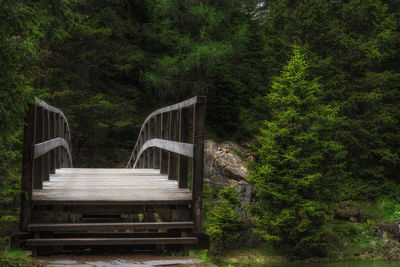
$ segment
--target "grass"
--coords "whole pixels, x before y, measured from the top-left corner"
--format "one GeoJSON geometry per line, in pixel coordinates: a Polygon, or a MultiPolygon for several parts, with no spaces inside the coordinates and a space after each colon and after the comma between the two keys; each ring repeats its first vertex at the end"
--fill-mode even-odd
{"type": "MultiPolygon", "coordinates": [[[[393,199],[385,198],[374,201],[356,202],[348,202],[360,207],[362,214],[362,223],[334,219],[333,214],[325,228],[330,229],[335,237],[332,241],[332,246],[326,258],[316,258],[308,259],[307,262],[327,262],[350,261],[359,261],[400,260],[400,243],[390,234],[386,235],[382,238],[374,235],[374,229],[379,223],[386,222],[391,223],[400,222],[400,205],[393,199]],[[391,243],[390,247],[383,247],[387,241],[391,243]]],[[[217,254],[206,251],[193,251],[192,254],[210,263],[220,266],[227,266],[256,265],[280,263],[287,262],[288,260],[275,251],[266,247],[261,248],[231,249],[217,254]]],[[[212,201],[206,198],[205,203],[206,209],[213,205],[212,201]]],[[[212,196],[214,192],[213,188],[208,188],[208,194],[212,196]]]]}
{"type": "Polygon", "coordinates": [[[31,267],[36,265],[36,264],[35,260],[27,255],[23,252],[19,250],[13,249],[9,249],[11,250],[6,250],[1,253],[0,256],[0,267],[31,267]]]}
{"type": "Polygon", "coordinates": [[[362,212],[362,222],[359,223],[332,219],[329,225],[338,238],[337,242],[338,244],[337,248],[333,250],[326,260],[332,261],[366,260],[370,261],[381,260],[400,260],[400,243],[390,234],[382,238],[374,235],[374,227],[380,223],[385,222],[392,223],[400,221],[400,205],[391,199],[381,199],[374,202],[354,202],[350,203],[360,207],[362,212]],[[391,242],[391,247],[387,248],[383,247],[386,242],[391,242]]]}
{"type": "Polygon", "coordinates": [[[210,254],[208,250],[190,250],[190,256],[194,256],[199,258],[204,261],[219,266],[255,266],[260,265],[271,264],[286,263],[287,259],[279,254],[275,251],[271,249],[263,247],[264,248],[245,248],[230,250],[228,250],[221,254],[215,254],[217,255],[210,254]]]}

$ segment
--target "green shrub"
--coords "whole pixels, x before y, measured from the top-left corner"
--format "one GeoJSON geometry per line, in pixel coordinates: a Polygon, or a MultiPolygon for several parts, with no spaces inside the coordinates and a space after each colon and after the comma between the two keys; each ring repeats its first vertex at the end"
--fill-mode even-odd
{"type": "Polygon", "coordinates": [[[238,207],[240,204],[240,199],[232,186],[228,186],[224,189],[219,191],[218,197],[214,203],[213,207],[211,207],[207,215],[206,232],[211,237],[211,250],[215,252],[221,251],[229,247],[233,247],[235,243],[239,240],[243,228],[242,225],[242,217],[238,207]]]}
{"type": "Polygon", "coordinates": [[[35,265],[33,259],[31,258],[21,251],[17,250],[6,250],[0,254],[0,267],[28,267],[33,266],[35,265]]]}

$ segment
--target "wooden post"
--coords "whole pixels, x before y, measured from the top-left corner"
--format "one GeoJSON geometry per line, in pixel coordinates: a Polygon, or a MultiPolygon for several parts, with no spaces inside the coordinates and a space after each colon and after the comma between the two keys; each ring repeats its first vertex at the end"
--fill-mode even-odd
{"type": "MultiPolygon", "coordinates": [[[[169,122],[169,113],[162,113],[161,122],[161,139],[167,140],[168,139],[169,129],[168,120],[169,122]]],[[[160,149],[160,173],[163,174],[167,174],[168,172],[168,152],[163,150],[164,149],[160,149]]]]}
{"type": "MultiPolygon", "coordinates": [[[[152,147],[147,149],[150,151],[148,152],[149,156],[148,160],[149,160],[148,164],[149,168],[154,169],[155,153],[155,148],[152,147]]],[[[148,140],[155,138],[155,118],[151,118],[149,121],[149,135],[148,140]]]]}
{"type": "Polygon", "coordinates": [[[193,157],[192,182],[192,200],[193,198],[192,207],[193,217],[195,225],[194,230],[195,233],[200,233],[202,230],[202,202],[203,180],[204,156],[204,138],[205,116],[205,97],[198,97],[198,100],[194,108],[193,133],[193,142],[194,146],[193,157]]]}
{"type": "Polygon", "coordinates": [[[33,167],[34,169],[33,151],[32,151],[35,138],[35,106],[31,105],[28,110],[25,120],[24,130],[23,145],[22,171],[21,186],[21,198],[20,221],[20,232],[26,232],[28,224],[31,222],[31,211],[32,189],[33,167]]]}
{"type": "MultiPolygon", "coordinates": [[[[51,112],[50,115],[50,124],[49,122],[50,128],[50,134],[49,139],[54,139],[56,135],[55,134],[55,112],[51,112]]],[[[54,148],[51,152],[50,150],[50,172],[51,174],[55,174],[56,159],[55,156],[55,150],[54,148]]]]}
{"type": "MultiPolygon", "coordinates": [[[[43,155],[43,181],[49,181],[50,165],[50,155],[51,154],[47,153],[43,155]]],[[[49,127],[49,112],[48,110],[44,110],[43,133],[43,137],[42,142],[48,141],[49,139],[50,128],[49,127]]]]}
{"type": "MultiPolygon", "coordinates": [[[[179,116],[180,121],[179,126],[179,141],[184,143],[188,143],[189,141],[189,110],[186,108],[182,108],[179,113],[180,117],[179,116]]],[[[179,188],[187,188],[188,182],[188,157],[181,155],[179,155],[179,171],[178,184],[179,188]]]]}
{"type": "MultiPolygon", "coordinates": [[[[33,189],[42,189],[43,171],[43,156],[40,156],[34,160],[34,166],[33,185],[33,189]]],[[[38,106],[36,107],[35,124],[35,140],[33,144],[41,143],[43,140],[43,108],[42,108],[38,106]]]]}
{"type": "MultiPolygon", "coordinates": [[[[172,152],[168,152],[168,179],[171,180],[177,180],[177,171],[178,159],[177,154],[172,152]]],[[[175,110],[170,112],[170,120],[169,126],[170,124],[169,135],[169,140],[173,141],[177,141],[178,133],[178,111],[175,110]]]]}
{"type": "MultiPolygon", "coordinates": [[[[148,150],[145,150],[144,153],[144,162],[145,166],[143,167],[148,168],[149,168],[149,164],[148,166],[149,160],[149,155],[148,150]]],[[[147,122],[145,126],[145,135],[144,144],[148,141],[149,137],[149,122],[147,122]]]]}

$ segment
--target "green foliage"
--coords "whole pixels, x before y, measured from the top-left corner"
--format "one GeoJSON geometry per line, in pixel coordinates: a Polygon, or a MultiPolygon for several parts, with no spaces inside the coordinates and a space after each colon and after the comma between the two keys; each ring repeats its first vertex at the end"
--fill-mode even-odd
{"type": "Polygon", "coordinates": [[[208,95],[208,106],[207,121],[211,135],[215,138],[242,138],[248,134],[247,124],[244,120],[245,126],[239,122],[242,115],[248,113],[250,99],[255,96],[260,88],[258,81],[263,80],[262,76],[263,68],[256,68],[262,52],[262,44],[258,25],[251,19],[251,11],[255,6],[254,1],[235,0],[231,1],[192,1],[163,0],[159,1],[149,1],[148,6],[150,12],[149,23],[144,24],[144,30],[148,43],[147,47],[152,56],[151,65],[143,74],[144,81],[148,88],[155,96],[159,96],[161,100],[171,102],[198,94],[208,95]]]}
{"type": "Polygon", "coordinates": [[[30,267],[35,265],[32,259],[23,252],[18,250],[4,250],[0,255],[0,267],[30,267]]]}
{"type": "Polygon", "coordinates": [[[347,198],[373,199],[382,194],[398,195],[393,191],[398,191],[397,174],[399,163],[399,137],[400,133],[399,114],[398,74],[399,64],[398,57],[400,40],[398,15],[400,10],[398,5],[390,1],[373,0],[329,1],[320,0],[308,1],[284,1],[277,0],[266,2],[261,11],[261,19],[265,24],[265,48],[271,56],[271,74],[277,73],[289,54],[293,43],[301,45],[309,51],[310,76],[322,78],[318,81],[325,89],[322,96],[323,103],[332,104],[339,107],[339,115],[345,118],[337,134],[347,151],[346,168],[349,174],[347,198]]]}
{"type": "Polygon", "coordinates": [[[70,10],[68,5],[71,1],[65,0],[52,1],[44,0],[37,1],[7,0],[0,2],[0,55],[1,59],[0,72],[0,82],[1,86],[0,93],[0,212],[1,236],[13,234],[16,230],[17,220],[9,221],[4,218],[14,218],[19,210],[21,152],[22,148],[22,131],[25,111],[28,103],[33,101],[33,95],[41,96],[44,91],[34,85],[38,67],[41,57],[41,50],[46,43],[59,41],[67,35],[68,20],[70,10]]]}
{"type": "Polygon", "coordinates": [[[323,255],[326,246],[325,239],[328,232],[322,227],[329,212],[329,203],[334,202],[340,195],[339,187],[340,183],[345,177],[343,160],[346,154],[342,144],[335,140],[335,133],[340,119],[337,115],[337,108],[329,105],[323,105],[321,97],[321,87],[316,80],[309,80],[308,65],[300,48],[296,47],[293,52],[293,56],[282,72],[281,76],[275,78],[270,92],[267,96],[267,100],[271,109],[272,117],[271,121],[265,121],[258,137],[259,145],[255,151],[259,161],[250,165],[250,181],[256,185],[260,201],[254,207],[260,229],[267,241],[282,246],[299,255],[308,256],[315,254],[323,255]]]}
{"type": "MultiPolygon", "coordinates": [[[[334,201],[351,200],[373,201],[383,195],[393,196],[394,202],[381,210],[399,218],[398,176],[400,163],[400,95],[398,91],[400,62],[400,4],[395,0],[301,1],[274,0],[192,1],[164,0],[151,1],[39,0],[35,1],[3,0],[0,4],[0,220],[2,236],[9,235],[16,230],[20,185],[23,116],[27,106],[36,95],[62,109],[68,118],[72,129],[74,166],[87,167],[123,167],[135,143],[137,133],[145,117],[156,108],[199,94],[207,94],[207,134],[216,140],[233,139],[254,141],[254,134],[260,130],[256,152],[256,162],[250,163],[251,179],[258,189],[259,200],[253,207],[260,233],[269,241],[304,258],[313,254],[324,255],[334,227],[328,215],[334,201]],[[285,66],[292,53],[294,45],[298,45],[289,64],[285,66]]],[[[243,239],[247,212],[231,188],[221,191],[209,190],[209,200],[205,201],[205,213],[211,215],[211,231],[216,244],[229,245],[243,239]],[[233,234],[239,228],[240,235],[233,234]]],[[[341,238],[352,231],[346,228],[341,238]]]]}
{"type": "Polygon", "coordinates": [[[244,218],[239,197],[233,186],[228,186],[219,191],[218,197],[212,208],[206,211],[206,217],[205,232],[211,237],[211,251],[218,253],[228,248],[236,247],[238,242],[244,234],[245,227],[243,223],[244,218]]]}

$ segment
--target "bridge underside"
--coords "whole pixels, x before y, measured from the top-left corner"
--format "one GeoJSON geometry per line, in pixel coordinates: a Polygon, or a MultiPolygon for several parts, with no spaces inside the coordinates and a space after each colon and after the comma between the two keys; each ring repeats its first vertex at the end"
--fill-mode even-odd
{"type": "Polygon", "coordinates": [[[160,174],[160,170],[152,169],[98,169],[65,168],[57,169],[55,174],[50,175],[49,181],[43,181],[43,188],[32,190],[32,220],[27,229],[34,234],[34,238],[27,240],[27,245],[44,251],[53,248],[63,249],[73,246],[83,247],[116,245],[125,246],[152,246],[161,249],[167,246],[180,246],[187,251],[188,245],[197,245],[199,236],[192,233],[194,226],[192,215],[192,194],[188,188],[178,188],[177,180],[169,180],[167,175],[160,174]]]}

